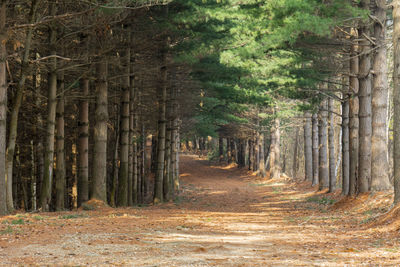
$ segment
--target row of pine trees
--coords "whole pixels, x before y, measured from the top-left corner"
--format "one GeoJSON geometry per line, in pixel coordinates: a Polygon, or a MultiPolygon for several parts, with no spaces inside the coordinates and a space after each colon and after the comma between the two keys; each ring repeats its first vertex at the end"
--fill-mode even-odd
{"type": "Polygon", "coordinates": [[[302,0],[236,1],[171,0],[159,1],[120,0],[110,1],[26,0],[14,1],[2,0],[0,16],[0,213],[4,214],[18,208],[29,210],[59,210],[76,208],[91,199],[97,199],[114,206],[125,206],[151,202],[159,203],[173,199],[179,189],[179,151],[181,144],[209,152],[209,156],[237,162],[240,167],[246,166],[263,176],[278,177],[289,171],[294,177],[302,176],[321,189],[335,190],[340,187],[344,196],[395,188],[395,204],[399,201],[400,158],[399,92],[398,1],[374,0],[342,0],[330,1],[302,0]]]}

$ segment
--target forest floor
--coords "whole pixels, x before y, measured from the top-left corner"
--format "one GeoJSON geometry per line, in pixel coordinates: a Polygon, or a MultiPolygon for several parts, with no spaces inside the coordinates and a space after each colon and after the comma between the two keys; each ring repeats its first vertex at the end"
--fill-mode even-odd
{"type": "Polygon", "coordinates": [[[191,155],[181,155],[181,194],[172,202],[160,205],[113,209],[108,207],[102,207],[89,211],[83,210],[53,213],[21,213],[0,218],[0,265],[33,265],[162,266],[360,266],[400,265],[400,237],[397,217],[386,211],[390,208],[391,193],[364,195],[357,199],[341,199],[338,194],[322,194],[305,182],[293,181],[287,178],[276,180],[263,180],[245,171],[232,166],[217,166],[191,155]]]}

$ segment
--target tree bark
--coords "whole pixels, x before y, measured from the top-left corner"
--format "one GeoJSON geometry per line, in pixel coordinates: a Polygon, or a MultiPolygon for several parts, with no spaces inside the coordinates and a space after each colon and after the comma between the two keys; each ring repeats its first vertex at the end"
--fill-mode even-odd
{"type": "Polygon", "coordinates": [[[271,144],[270,155],[271,153],[270,160],[270,168],[271,174],[270,176],[272,179],[276,179],[280,178],[281,173],[280,160],[280,122],[279,118],[275,118],[275,119],[271,128],[271,144]]]}
{"type": "Polygon", "coordinates": [[[336,172],[335,167],[336,169],[335,160],[335,150],[334,129],[334,113],[333,115],[334,109],[334,103],[333,98],[329,98],[328,102],[329,118],[329,126],[328,130],[329,146],[329,192],[334,192],[336,188],[336,172]]]}
{"type": "MultiPolygon", "coordinates": [[[[359,65],[359,139],[359,172],[358,187],[359,193],[368,192],[371,178],[371,135],[372,131],[371,116],[371,62],[371,45],[369,40],[363,39],[360,43],[361,51],[359,65]]],[[[365,35],[370,36],[370,26],[366,23],[359,28],[360,37],[361,36],[365,35]]],[[[361,7],[365,10],[369,10],[370,0],[362,0],[360,3],[361,7]]]]}
{"type": "MultiPolygon", "coordinates": [[[[8,212],[12,212],[14,210],[12,190],[13,168],[13,164],[15,149],[17,134],[18,118],[24,92],[25,86],[25,82],[28,75],[29,63],[29,58],[31,47],[33,33],[34,27],[29,27],[26,34],[24,45],[25,48],[21,64],[21,74],[17,85],[16,94],[13,101],[13,107],[11,113],[9,128],[9,132],[7,148],[6,153],[6,172],[7,208],[8,212]]],[[[41,0],[32,0],[30,12],[29,17],[29,23],[33,24],[36,20],[37,14],[37,8],[41,0]]]]}
{"type": "Polygon", "coordinates": [[[374,0],[374,15],[377,20],[380,20],[374,22],[374,35],[376,44],[375,49],[375,56],[373,66],[374,74],[372,96],[372,127],[371,150],[371,160],[373,163],[371,166],[371,190],[378,191],[387,190],[392,187],[389,180],[388,142],[386,130],[387,129],[388,97],[387,57],[387,51],[385,39],[386,37],[386,0],[374,0]]]}
{"type": "Polygon", "coordinates": [[[308,112],[305,113],[304,134],[304,150],[305,170],[305,180],[312,182],[313,178],[313,170],[312,149],[312,127],[311,114],[308,112]]]}
{"type": "MultiPolygon", "coordinates": [[[[168,119],[166,131],[165,150],[165,159],[164,163],[165,165],[163,185],[163,190],[164,196],[163,196],[165,201],[169,201],[171,196],[171,186],[173,183],[172,184],[171,169],[171,121],[168,119]]],[[[169,110],[168,112],[169,114],[171,112],[169,110]]],[[[168,117],[170,117],[170,114],[169,115],[168,117]]],[[[170,110],[170,108],[167,109],[170,110]]]]}
{"type": "MultiPolygon", "coordinates": [[[[44,176],[42,186],[40,202],[43,211],[48,211],[50,206],[53,180],[54,150],[55,128],[56,111],[57,101],[57,60],[55,57],[50,59],[50,65],[48,77],[48,89],[47,112],[46,140],[45,147],[44,172],[44,176]]],[[[56,49],[57,31],[54,25],[50,25],[49,41],[50,51],[50,55],[54,56],[57,54],[56,49]]],[[[56,3],[49,3],[50,13],[53,17],[56,13],[56,3]]]]}
{"type": "Polygon", "coordinates": [[[219,143],[218,141],[219,149],[219,162],[222,162],[224,158],[223,149],[223,136],[222,138],[221,134],[219,134],[219,143]]]}
{"type": "Polygon", "coordinates": [[[122,80],[122,91],[121,106],[120,147],[120,166],[118,186],[118,200],[117,202],[118,206],[127,206],[129,203],[128,199],[129,185],[129,161],[128,163],[129,155],[129,141],[130,107],[130,49],[128,48],[125,52],[123,66],[125,74],[122,80]]]}
{"type": "Polygon", "coordinates": [[[88,100],[89,94],[89,78],[83,78],[80,83],[81,94],[83,98],[80,102],[79,113],[79,134],[78,153],[79,157],[78,164],[79,164],[78,171],[78,206],[85,202],[89,200],[89,104],[88,100]]]}
{"type": "Polygon", "coordinates": [[[103,59],[98,59],[101,61],[96,64],[96,99],[95,120],[93,140],[94,140],[93,157],[92,184],[92,192],[91,199],[97,199],[107,203],[107,188],[106,184],[107,178],[107,132],[108,110],[108,94],[107,73],[108,63],[103,59]]]}
{"type": "Polygon", "coordinates": [[[297,178],[297,174],[298,164],[297,165],[298,159],[298,149],[299,129],[300,128],[296,127],[296,131],[294,143],[293,159],[292,172],[292,178],[295,179],[297,178]]]}
{"type": "Polygon", "coordinates": [[[318,185],[319,181],[319,140],[318,131],[319,133],[318,126],[318,116],[315,112],[312,116],[312,157],[313,173],[312,186],[318,185]]]}
{"type": "MultiPolygon", "coordinates": [[[[350,58],[350,75],[349,92],[351,96],[349,103],[349,115],[350,119],[349,124],[349,143],[350,151],[349,160],[350,164],[349,183],[349,195],[354,196],[357,192],[358,176],[359,154],[359,99],[358,95],[359,89],[359,81],[357,77],[359,73],[358,45],[352,45],[351,49],[350,58]]],[[[353,29],[354,38],[358,38],[358,33],[357,29],[353,29]]]]}
{"type": "Polygon", "coordinates": [[[393,37],[394,73],[393,72],[394,82],[393,100],[394,110],[393,124],[394,134],[394,187],[394,205],[400,205],[400,1],[393,1],[393,12],[394,24],[393,37]]]}
{"type": "Polygon", "coordinates": [[[327,109],[327,99],[321,101],[319,115],[319,132],[318,136],[319,142],[319,172],[318,170],[319,178],[319,191],[329,187],[329,174],[328,159],[328,155],[327,124],[328,114],[327,109]]]}
{"type": "Polygon", "coordinates": [[[64,107],[65,103],[64,94],[64,73],[61,72],[59,75],[59,96],[56,113],[57,125],[56,148],[56,210],[60,211],[64,210],[65,206],[65,192],[66,182],[65,178],[66,174],[65,155],[64,148],[64,137],[65,139],[64,130],[64,107]]]}
{"type": "MultiPolygon", "coordinates": [[[[136,111],[136,100],[135,96],[136,92],[135,87],[135,76],[130,77],[130,97],[129,110],[130,114],[129,121],[129,158],[128,162],[129,166],[128,165],[129,171],[128,176],[129,176],[128,180],[128,185],[130,190],[128,190],[128,196],[129,194],[128,200],[130,205],[136,204],[138,203],[137,172],[137,152],[136,135],[135,133],[136,129],[135,125],[136,125],[135,119],[136,111]],[[129,184],[130,180],[130,186],[129,184]]],[[[133,69],[133,65],[131,68],[133,69]]]]}
{"type": "Polygon", "coordinates": [[[0,3],[0,216],[7,214],[7,206],[6,202],[7,198],[6,179],[5,163],[6,161],[6,140],[7,108],[7,86],[8,88],[7,79],[6,61],[7,53],[6,49],[7,35],[6,23],[7,1],[3,0],[0,3]]]}
{"type": "Polygon", "coordinates": [[[157,169],[155,178],[154,193],[153,203],[156,204],[163,202],[163,184],[164,174],[165,146],[166,124],[166,110],[167,88],[167,70],[165,65],[166,61],[166,55],[163,55],[163,65],[160,72],[159,90],[159,109],[158,132],[157,160],[157,169]]]}
{"type": "Polygon", "coordinates": [[[349,184],[350,166],[350,162],[349,139],[349,99],[345,99],[345,100],[342,104],[342,194],[344,195],[348,195],[349,193],[349,184]]]}

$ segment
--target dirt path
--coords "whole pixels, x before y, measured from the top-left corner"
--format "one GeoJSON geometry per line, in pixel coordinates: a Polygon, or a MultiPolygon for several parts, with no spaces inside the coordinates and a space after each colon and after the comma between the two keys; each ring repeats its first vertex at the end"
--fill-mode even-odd
{"type": "Polygon", "coordinates": [[[58,213],[20,214],[1,218],[0,231],[0,265],[32,264],[37,265],[94,265],[98,266],[117,265],[142,266],[321,266],[393,265],[400,264],[400,246],[399,239],[391,234],[362,230],[363,223],[372,216],[372,212],[355,213],[350,210],[327,210],[331,199],[318,196],[308,187],[282,180],[264,182],[235,168],[212,166],[206,161],[200,160],[193,156],[182,156],[181,163],[182,194],[173,202],[157,206],[140,207],[123,209],[104,208],[94,211],[81,211],[58,213]]]}

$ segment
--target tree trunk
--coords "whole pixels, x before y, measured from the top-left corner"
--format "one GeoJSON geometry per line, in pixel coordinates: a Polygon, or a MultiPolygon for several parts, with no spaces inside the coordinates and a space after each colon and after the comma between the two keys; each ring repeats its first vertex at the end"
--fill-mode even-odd
{"type": "Polygon", "coordinates": [[[272,179],[276,179],[280,178],[281,173],[280,160],[280,122],[279,118],[275,118],[271,128],[271,135],[270,164],[270,176],[272,179]]]}
{"type": "Polygon", "coordinates": [[[89,200],[89,104],[88,100],[89,94],[89,78],[83,78],[80,83],[80,87],[83,99],[80,101],[79,114],[79,138],[78,149],[79,153],[78,182],[78,206],[85,202],[89,200]]]}
{"type": "Polygon", "coordinates": [[[231,141],[231,148],[232,152],[231,154],[232,158],[232,162],[237,164],[237,160],[238,156],[237,158],[238,151],[237,146],[237,142],[236,138],[232,138],[231,141]]]}
{"type": "Polygon", "coordinates": [[[388,146],[387,131],[388,95],[387,57],[386,39],[386,0],[374,0],[374,15],[377,20],[380,20],[374,22],[374,36],[376,39],[375,56],[373,66],[374,74],[372,96],[372,127],[371,150],[371,160],[373,163],[371,166],[371,190],[378,191],[387,190],[391,188],[389,177],[388,146]]]}
{"type": "MultiPolygon", "coordinates": [[[[165,161],[164,163],[165,165],[163,185],[163,190],[164,196],[163,196],[165,201],[169,201],[171,196],[171,179],[171,149],[171,122],[168,118],[167,128],[166,130],[165,151],[165,161]]],[[[168,112],[169,114],[171,112],[169,110],[168,112]]]]}
{"type": "Polygon", "coordinates": [[[342,104],[342,194],[344,195],[348,195],[349,193],[349,184],[350,166],[350,162],[349,139],[349,99],[345,99],[345,100],[342,104]]]}
{"type": "Polygon", "coordinates": [[[172,122],[171,145],[171,161],[173,176],[172,174],[173,185],[173,189],[174,193],[179,191],[180,186],[179,175],[179,164],[178,166],[179,154],[178,156],[179,151],[178,146],[179,146],[179,142],[178,137],[179,139],[178,127],[179,129],[178,122],[178,104],[177,100],[178,94],[178,90],[177,88],[173,88],[172,93],[172,117],[173,115],[172,122]]]}
{"type": "Polygon", "coordinates": [[[219,138],[219,143],[218,141],[219,149],[219,162],[222,162],[224,158],[223,149],[223,138],[220,133],[219,138]]]}
{"type": "MultiPolygon", "coordinates": [[[[41,207],[43,211],[48,211],[50,207],[53,177],[54,150],[55,124],[57,100],[57,61],[55,57],[50,59],[50,64],[48,78],[48,88],[47,111],[46,141],[45,146],[44,172],[44,176],[42,185],[41,196],[41,207]]],[[[51,25],[50,28],[49,38],[50,54],[54,56],[57,54],[56,49],[57,31],[54,25],[51,25]]],[[[56,2],[49,4],[50,12],[53,17],[56,13],[56,2]]]]}
{"type": "MultiPolygon", "coordinates": [[[[371,62],[371,45],[369,40],[363,39],[360,43],[361,51],[359,65],[359,139],[359,170],[358,189],[360,193],[369,191],[369,187],[371,178],[371,135],[372,131],[371,116],[371,62]]],[[[361,36],[370,36],[370,26],[366,23],[361,26],[359,32],[361,36]]],[[[360,3],[361,7],[365,10],[369,10],[370,0],[362,0],[360,3]]]]}
{"type": "Polygon", "coordinates": [[[117,191],[118,186],[119,168],[118,164],[119,162],[118,154],[120,142],[119,125],[120,125],[119,120],[120,122],[119,118],[115,124],[115,132],[114,130],[115,136],[115,141],[113,149],[114,149],[113,157],[112,172],[112,183],[110,195],[110,203],[111,207],[116,207],[117,197],[118,192],[117,191]]]}
{"type": "Polygon", "coordinates": [[[393,1],[393,12],[394,24],[393,37],[394,71],[393,75],[394,79],[393,104],[394,108],[393,127],[394,131],[394,183],[394,205],[399,205],[400,201],[400,1],[393,1]]]}
{"type": "Polygon", "coordinates": [[[311,114],[308,112],[305,113],[304,134],[304,150],[305,170],[305,180],[312,182],[313,178],[313,171],[312,150],[312,127],[311,114]]]}
{"type": "Polygon", "coordinates": [[[259,138],[258,133],[256,133],[254,139],[254,143],[253,150],[254,148],[253,155],[254,153],[253,167],[253,171],[258,171],[259,167],[259,138]]]}
{"type": "Polygon", "coordinates": [[[91,199],[97,199],[107,203],[107,188],[106,184],[107,178],[107,132],[108,110],[108,85],[107,81],[108,65],[104,59],[98,59],[101,61],[96,64],[96,99],[95,120],[93,140],[94,140],[93,154],[92,187],[92,192],[91,199]]]}
{"type": "Polygon", "coordinates": [[[137,185],[138,187],[137,178],[137,153],[136,120],[136,109],[137,111],[136,95],[137,93],[135,89],[135,78],[133,75],[130,80],[130,90],[129,119],[129,158],[128,165],[129,171],[128,186],[129,186],[128,193],[128,201],[131,201],[130,205],[138,203],[138,190],[137,185]],[[129,184],[130,180],[130,186],[129,184]]]}
{"type": "MultiPolygon", "coordinates": [[[[358,95],[359,89],[359,81],[357,77],[359,73],[358,45],[352,45],[351,49],[350,58],[350,78],[349,89],[351,97],[349,103],[349,115],[350,119],[349,124],[349,145],[350,151],[349,160],[350,164],[349,185],[349,195],[354,196],[357,192],[358,175],[359,155],[359,99],[358,95]]],[[[357,29],[353,29],[354,38],[358,37],[357,29]]]]}
{"type": "Polygon", "coordinates": [[[140,174],[141,178],[140,181],[140,185],[138,182],[138,189],[139,193],[137,198],[142,202],[144,202],[147,190],[146,187],[148,183],[148,181],[146,175],[145,165],[146,163],[145,156],[146,146],[145,141],[146,143],[146,137],[145,126],[143,122],[142,121],[141,128],[141,133],[140,152],[140,174]]]}
{"type": "Polygon", "coordinates": [[[319,118],[319,132],[318,136],[319,142],[319,168],[318,172],[319,176],[319,191],[329,187],[329,177],[328,156],[328,152],[327,125],[328,114],[327,109],[327,100],[322,100],[320,105],[319,118]]]}
{"type": "MultiPolygon", "coordinates": [[[[260,147],[259,166],[259,175],[261,178],[265,178],[266,174],[265,160],[264,155],[264,133],[260,133],[260,147]]],[[[243,156],[242,162],[243,160],[243,165],[245,165],[245,144],[243,139],[241,146],[242,144],[243,148],[242,147],[243,154],[242,158],[243,156]]]]}
{"type": "MultiPolygon", "coordinates": [[[[21,74],[18,82],[15,96],[13,102],[13,107],[11,113],[9,128],[9,132],[7,148],[6,153],[6,188],[7,194],[6,198],[7,204],[7,208],[8,212],[12,212],[14,210],[12,190],[13,164],[15,149],[17,134],[18,118],[23,96],[24,95],[25,83],[28,74],[29,62],[29,58],[34,28],[33,27],[29,27],[26,34],[24,45],[25,48],[21,64],[21,74]]],[[[37,12],[37,8],[41,0],[32,0],[30,12],[30,16],[29,23],[33,24],[36,20],[37,12]]]]}
{"type": "Polygon", "coordinates": [[[334,103],[333,98],[329,98],[328,102],[329,118],[328,139],[329,137],[329,192],[334,192],[336,188],[336,172],[335,167],[336,169],[335,160],[335,150],[334,129],[334,117],[333,113],[334,109],[334,103]]]}
{"type": "Polygon", "coordinates": [[[126,206],[129,204],[128,197],[129,199],[128,192],[132,190],[128,190],[129,186],[129,179],[128,175],[129,169],[129,143],[130,107],[130,49],[128,48],[124,57],[123,67],[125,74],[122,80],[122,86],[123,88],[121,105],[120,138],[120,166],[118,186],[118,200],[117,202],[118,206],[126,206]]]}
{"type": "Polygon", "coordinates": [[[318,185],[319,181],[319,140],[318,131],[319,133],[318,126],[318,116],[315,112],[312,116],[312,151],[313,173],[312,186],[318,185]]]}
{"type": "Polygon", "coordinates": [[[65,206],[65,192],[66,182],[65,178],[66,174],[64,144],[64,107],[65,103],[64,96],[64,73],[60,73],[59,78],[60,78],[59,83],[59,96],[56,113],[57,123],[56,151],[56,210],[59,211],[64,210],[65,206]]]}
{"type": "Polygon", "coordinates": [[[297,178],[298,160],[298,152],[299,134],[299,129],[300,128],[296,127],[296,131],[294,143],[293,159],[292,170],[292,178],[295,179],[297,178]]]}
{"type": "MultiPolygon", "coordinates": [[[[254,145],[252,140],[250,138],[248,141],[249,146],[248,144],[248,169],[251,170],[252,170],[253,162],[254,158],[253,149],[253,145],[254,145]]],[[[272,137],[272,133],[271,131],[271,135],[272,137]]]]}
{"type": "Polygon", "coordinates": [[[6,58],[7,54],[6,49],[7,36],[6,21],[7,1],[3,0],[0,3],[0,216],[7,214],[7,206],[6,202],[7,198],[6,181],[5,163],[6,157],[5,155],[6,151],[6,144],[7,104],[7,81],[6,58]]]}
{"type": "Polygon", "coordinates": [[[165,146],[166,124],[166,110],[167,88],[167,71],[165,66],[166,60],[164,54],[163,65],[164,65],[161,69],[159,85],[159,109],[158,132],[157,160],[157,170],[155,178],[154,193],[153,203],[156,204],[163,202],[163,184],[164,174],[165,146]]]}

